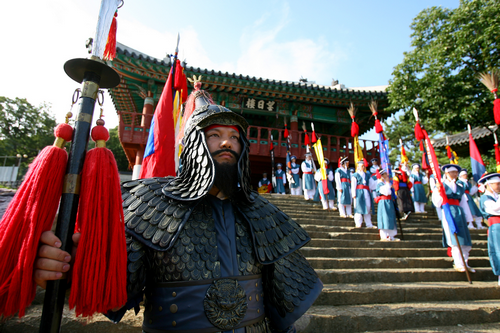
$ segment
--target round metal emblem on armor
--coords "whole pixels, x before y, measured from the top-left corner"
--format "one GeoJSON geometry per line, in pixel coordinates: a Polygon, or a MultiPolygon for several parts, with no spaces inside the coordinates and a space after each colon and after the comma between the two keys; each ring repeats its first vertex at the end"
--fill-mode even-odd
{"type": "Polygon", "coordinates": [[[209,321],[216,327],[222,330],[230,330],[237,326],[245,316],[248,305],[245,291],[238,282],[238,281],[230,279],[220,279],[215,281],[207,290],[204,301],[204,307],[205,313],[209,321]]]}

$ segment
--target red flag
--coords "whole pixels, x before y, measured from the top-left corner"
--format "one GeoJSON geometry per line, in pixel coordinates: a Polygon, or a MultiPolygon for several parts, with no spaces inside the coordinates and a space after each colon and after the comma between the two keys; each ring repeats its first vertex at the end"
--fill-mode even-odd
{"type": "Polygon", "coordinates": [[[479,151],[471,133],[470,131],[469,133],[470,152],[471,162],[471,166],[473,177],[473,178],[476,182],[483,176],[486,171],[485,165],[483,161],[479,151]]]}
{"type": "Polygon", "coordinates": [[[495,149],[495,153],[496,163],[497,172],[499,172],[500,168],[500,153],[499,146],[496,142],[494,145],[495,149]]]}
{"type": "Polygon", "coordinates": [[[175,133],[173,113],[172,68],[155,111],[149,134],[144,156],[141,172],[139,178],[175,176],[175,133]]]}
{"type": "Polygon", "coordinates": [[[177,58],[176,63],[176,69],[175,74],[174,89],[177,91],[181,92],[182,102],[183,103],[185,103],[187,99],[188,95],[188,91],[187,80],[184,70],[179,60],[177,58]]]}

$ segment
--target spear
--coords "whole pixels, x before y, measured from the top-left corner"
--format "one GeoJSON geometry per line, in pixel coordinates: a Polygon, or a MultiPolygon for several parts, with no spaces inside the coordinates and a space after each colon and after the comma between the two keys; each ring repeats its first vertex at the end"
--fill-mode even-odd
{"type": "MultiPolygon", "coordinates": [[[[80,177],[87,149],[94,108],[99,88],[111,88],[117,86],[120,82],[120,78],[117,72],[101,60],[102,55],[113,16],[118,6],[119,1],[102,0],[101,4],[97,29],[91,59],[83,59],[79,58],[70,60],[65,63],[64,69],[68,76],[82,85],[72,144],[70,148],[59,212],[55,234],[62,242],[61,250],[71,253],[73,245],[72,236],[74,231],[78,207],[80,184],[80,177]]],[[[61,322],[67,285],[66,279],[48,281],[45,295],[39,333],[56,333],[60,331],[61,322]]]]}

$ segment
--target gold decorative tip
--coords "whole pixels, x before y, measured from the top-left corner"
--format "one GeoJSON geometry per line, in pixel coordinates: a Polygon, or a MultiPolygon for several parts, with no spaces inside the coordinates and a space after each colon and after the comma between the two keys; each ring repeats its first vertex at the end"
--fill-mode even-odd
{"type": "Polygon", "coordinates": [[[187,78],[189,82],[191,82],[193,85],[198,82],[202,82],[201,81],[202,76],[200,74],[197,79],[196,75],[193,75],[193,76],[192,80],[191,78],[187,78]]]}
{"type": "Polygon", "coordinates": [[[106,141],[104,140],[97,140],[96,143],[96,148],[106,148],[106,141]]]}
{"type": "Polygon", "coordinates": [[[69,123],[69,119],[73,116],[72,112],[68,112],[65,117],[65,123],[67,124],[69,123]]]}
{"type": "Polygon", "coordinates": [[[66,141],[63,139],[59,137],[57,137],[54,142],[53,146],[55,146],[59,148],[63,148],[64,144],[65,146],[66,141]]]}

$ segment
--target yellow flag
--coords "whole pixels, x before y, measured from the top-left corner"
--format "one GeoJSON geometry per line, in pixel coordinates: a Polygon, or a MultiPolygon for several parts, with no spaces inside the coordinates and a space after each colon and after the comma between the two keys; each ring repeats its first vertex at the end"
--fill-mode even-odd
{"type": "Polygon", "coordinates": [[[359,143],[359,141],[358,136],[355,136],[354,139],[353,147],[354,149],[355,162],[356,164],[364,158],[363,153],[363,151],[359,143]]]}

